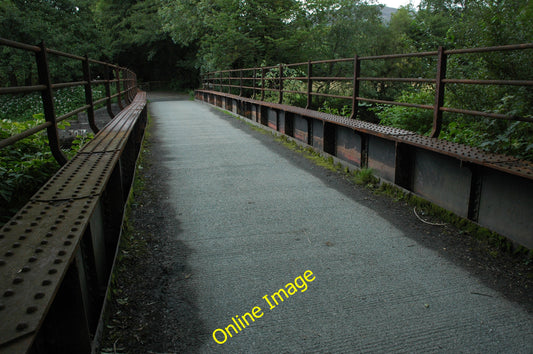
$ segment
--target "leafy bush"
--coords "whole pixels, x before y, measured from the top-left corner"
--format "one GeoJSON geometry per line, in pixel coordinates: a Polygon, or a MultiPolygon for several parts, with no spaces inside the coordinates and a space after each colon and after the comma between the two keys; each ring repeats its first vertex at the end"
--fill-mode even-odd
{"type": "MultiPolygon", "coordinates": [[[[0,223],[3,224],[26,203],[31,196],[58,170],[59,166],[53,157],[48,146],[48,141],[45,132],[41,132],[33,135],[21,141],[2,149],[2,153],[0,156],[0,178],[3,182],[0,186],[0,223]]],[[[34,122],[14,122],[5,119],[0,121],[0,127],[1,129],[0,138],[3,139],[9,136],[23,132],[33,126],[34,122]]],[[[39,124],[45,122],[42,113],[35,115],[35,123],[39,124]]]]}
{"type": "MultiPolygon", "coordinates": [[[[36,191],[58,170],[59,166],[50,152],[46,131],[42,131],[7,147],[3,148],[0,157],[0,209],[0,224],[4,223],[23,206],[36,191]]],[[[0,140],[4,139],[22,132],[45,121],[43,112],[40,93],[21,95],[0,95],[0,140]]],[[[58,116],[85,105],[84,87],[73,87],[57,90],[54,98],[56,111],[58,116]]],[[[73,142],[71,148],[64,152],[70,159],[89,140],[93,138],[92,133],[85,136],[78,136],[73,142]]],[[[94,101],[105,96],[105,92],[102,86],[97,86],[92,88],[94,101]]],[[[64,129],[71,124],[66,120],[58,123],[58,129],[64,129]]]]}
{"type": "Polygon", "coordinates": [[[349,117],[351,115],[352,111],[352,110],[351,106],[345,105],[341,106],[343,107],[338,108],[339,104],[335,105],[334,103],[330,103],[330,101],[326,100],[318,110],[322,112],[339,116],[349,117]]]}
{"type": "MultiPolygon", "coordinates": [[[[380,124],[408,130],[425,136],[431,132],[433,117],[433,111],[424,109],[399,106],[394,106],[379,106],[372,109],[377,115],[380,120],[380,124]]],[[[427,89],[416,89],[418,90],[405,91],[395,100],[401,102],[427,105],[432,103],[434,99],[434,92],[427,89]]]]}
{"type": "MultiPolygon", "coordinates": [[[[441,132],[439,138],[445,140],[480,148],[490,152],[505,154],[528,160],[533,162],[533,124],[526,122],[495,119],[456,114],[445,113],[441,132]]],[[[380,120],[380,124],[408,130],[423,135],[427,135],[431,132],[433,116],[433,111],[399,106],[379,106],[373,109],[376,113],[380,120]]],[[[512,95],[507,95],[498,100],[494,99],[492,112],[519,116],[532,117],[526,113],[529,109],[523,98],[512,95]]],[[[431,104],[434,97],[434,92],[430,90],[420,89],[415,91],[403,92],[395,101],[422,104],[431,104]]],[[[445,106],[457,106],[462,98],[455,94],[451,94],[447,96],[451,103],[446,102],[445,106]]]]}
{"type": "MultiPolygon", "coordinates": [[[[0,95],[0,120],[6,119],[11,121],[18,122],[32,120],[34,115],[43,112],[42,100],[40,93],[32,93],[28,94],[8,95],[0,95]]],[[[85,105],[85,92],[82,86],[59,89],[54,93],[54,103],[56,115],[60,116],[80,107],[85,105]]],[[[105,91],[103,85],[92,87],[93,100],[95,101],[101,98],[105,97],[105,91]]],[[[112,94],[117,90],[112,84],[111,89],[112,94]]]]}

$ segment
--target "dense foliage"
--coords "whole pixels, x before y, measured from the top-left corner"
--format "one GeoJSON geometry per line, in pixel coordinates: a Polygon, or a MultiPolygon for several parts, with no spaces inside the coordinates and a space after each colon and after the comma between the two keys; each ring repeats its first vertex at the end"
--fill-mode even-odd
{"type": "MultiPolygon", "coordinates": [[[[0,160],[0,211],[0,225],[8,220],[19,208],[23,206],[34,193],[58,170],[59,166],[52,155],[48,145],[46,131],[42,131],[5,148],[1,149],[0,160]]],[[[41,98],[39,94],[27,94],[23,95],[0,95],[0,140],[15,135],[44,122],[41,98]]],[[[71,111],[85,104],[83,88],[78,87],[60,89],[56,91],[55,100],[56,112],[60,115],[71,111]]],[[[79,136],[73,141],[71,146],[65,148],[64,153],[71,158],[93,135],[89,134],[84,136],[79,136]]],[[[104,94],[102,88],[96,87],[93,91],[95,99],[101,98],[104,94]]],[[[58,123],[58,129],[64,129],[70,125],[69,120],[58,123]]]]}

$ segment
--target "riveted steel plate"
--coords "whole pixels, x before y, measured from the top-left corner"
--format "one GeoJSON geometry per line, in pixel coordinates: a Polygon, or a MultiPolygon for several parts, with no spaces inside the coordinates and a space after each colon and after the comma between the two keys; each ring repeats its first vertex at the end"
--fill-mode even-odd
{"type": "Polygon", "coordinates": [[[478,148],[472,147],[465,145],[427,137],[423,136],[415,135],[413,136],[403,136],[398,139],[410,144],[458,158],[459,160],[466,161],[497,169],[501,171],[531,179],[533,178],[533,164],[529,162],[521,160],[515,157],[487,152],[478,148]]]}
{"type": "Polygon", "coordinates": [[[72,159],[33,196],[31,200],[38,201],[51,201],[77,199],[100,195],[102,192],[121,153],[115,151],[97,154],[78,154],[72,159]]]}
{"type": "Polygon", "coordinates": [[[510,170],[514,172],[514,174],[531,179],[533,179],[533,163],[527,161],[519,160],[514,161],[496,162],[487,164],[487,166],[490,166],[498,170],[504,171],[508,171],[510,170]]]}
{"type": "Polygon", "coordinates": [[[13,217],[0,231],[0,318],[0,343],[5,344],[15,339],[36,331],[39,327],[67,270],[97,202],[98,198],[89,197],[81,200],[68,200],[53,202],[30,202],[13,217]]]}
{"type": "Polygon", "coordinates": [[[133,103],[123,110],[100,131],[94,139],[81,149],[80,154],[86,154],[104,152],[117,151],[123,149],[132,129],[145,105],[145,103],[136,97],[133,103]]]}
{"type": "Polygon", "coordinates": [[[400,138],[405,142],[432,150],[450,155],[474,162],[493,162],[514,161],[518,158],[508,156],[495,154],[484,151],[480,149],[461,144],[433,138],[417,135],[413,135],[400,138]]]}

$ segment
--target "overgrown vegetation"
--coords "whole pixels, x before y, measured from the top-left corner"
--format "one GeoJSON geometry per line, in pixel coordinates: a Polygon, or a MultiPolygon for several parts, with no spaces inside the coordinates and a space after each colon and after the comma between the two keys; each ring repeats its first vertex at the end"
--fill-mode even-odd
{"type": "MultiPolygon", "coordinates": [[[[438,45],[450,49],[533,42],[533,2],[513,0],[422,0],[417,8],[410,5],[398,9],[390,19],[382,19],[382,5],[373,0],[254,0],[244,1],[222,0],[82,0],[29,1],[7,0],[0,2],[0,32],[2,37],[29,44],[38,44],[42,39],[49,48],[120,64],[135,70],[140,81],[158,81],[158,85],[187,90],[198,86],[200,74],[216,70],[265,66],[314,60],[437,50],[438,45]]],[[[504,121],[445,113],[440,138],[522,158],[533,161],[533,128],[531,123],[504,121]]],[[[446,84],[446,106],[526,117],[533,117],[533,87],[446,84]]],[[[502,79],[523,80],[533,78],[532,49],[502,53],[451,55],[448,60],[447,77],[471,79],[502,79]]],[[[14,192],[21,182],[38,184],[42,172],[54,169],[48,151],[36,148],[43,145],[42,136],[38,135],[8,150],[2,149],[3,173],[13,173],[3,184],[2,198],[14,192]],[[27,157],[35,152],[34,168],[27,157]]],[[[360,103],[358,118],[426,134],[431,130],[431,111],[404,107],[360,103]]],[[[436,59],[421,57],[362,62],[361,71],[368,77],[435,78],[436,59]]],[[[400,82],[360,82],[361,97],[432,105],[435,86],[400,82]]],[[[32,53],[2,46],[0,60],[0,81],[3,86],[35,85],[38,81],[32,53]]],[[[43,110],[38,95],[0,96],[0,118],[3,122],[2,134],[19,129],[43,110]]],[[[53,57],[50,61],[52,80],[57,83],[79,79],[80,63],[71,59],[53,57]]],[[[320,99],[316,97],[311,108],[347,117],[351,112],[348,101],[340,99],[320,99]]],[[[56,90],[56,109],[59,116],[69,110],[71,102],[83,105],[83,96],[78,88],[56,90]]],[[[353,69],[350,63],[325,64],[313,66],[313,76],[350,75],[353,69]]],[[[318,92],[350,96],[350,82],[331,82],[315,80],[313,88],[318,92]]],[[[307,103],[304,94],[286,94],[284,103],[303,106],[307,103]]],[[[306,91],[300,80],[285,80],[287,90],[306,91]]],[[[290,67],[284,75],[302,76],[306,68],[290,67]]],[[[266,99],[277,101],[276,92],[265,92],[266,99]]],[[[277,77],[275,69],[267,75],[277,77]]],[[[275,79],[268,84],[275,88],[275,79]]],[[[95,70],[95,77],[102,74],[95,70]]]]}
{"type": "MultiPolygon", "coordinates": [[[[48,146],[46,135],[40,134],[35,134],[30,137],[6,148],[2,149],[2,154],[0,154],[0,178],[2,182],[0,185],[0,225],[2,225],[24,205],[27,201],[50,177],[59,167],[52,155],[48,146]]],[[[16,134],[28,129],[32,124],[28,122],[13,122],[4,119],[0,121],[0,139],[6,138],[11,135],[16,134]]],[[[36,122],[44,122],[43,115],[36,115],[36,122]]]]}
{"type": "MultiPolygon", "coordinates": [[[[32,135],[12,145],[3,148],[0,157],[0,208],[0,226],[4,223],[21,208],[38,189],[58,170],[59,166],[52,155],[49,146],[46,130],[32,135]]],[[[45,122],[40,95],[36,94],[28,94],[26,95],[6,95],[0,96],[0,140],[23,132],[45,122]]],[[[83,88],[68,88],[59,90],[54,98],[58,114],[63,114],[73,110],[86,103],[83,88]]],[[[71,145],[65,148],[64,152],[69,158],[73,157],[86,142],[95,136],[91,133],[75,138],[71,145]]],[[[58,123],[58,129],[63,130],[70,125],[68,119],[58,123]]],[[[96,99],[103,96],[103,91],[96,89],[94,92],[96,99]]]]}
{"type": "MultiPolygon", "coordinates": [[[[26,94],[0,95],[0,120],[7,120],[15,122],[33,121],[35,115],[43,112],[42,99],[39,92],[26,94]]],[[[54,91],[54,106],[57,116],[60,116],[84,105],[85,105],[85,92],[83,87],[77,86],[78,87],[63,88],[54,91]]],[[[92,87],[93,101],[106,97],[104,87],[101,85],[92,87]]],[[[116,93],[116,88],[112,86],[111,91],[112,94],[116,93]]],[[[97,108],[101,107],[105,104],[101,103],[97,108]]],[[[35,121],[34,125],[38,125],[35,121]]]]}

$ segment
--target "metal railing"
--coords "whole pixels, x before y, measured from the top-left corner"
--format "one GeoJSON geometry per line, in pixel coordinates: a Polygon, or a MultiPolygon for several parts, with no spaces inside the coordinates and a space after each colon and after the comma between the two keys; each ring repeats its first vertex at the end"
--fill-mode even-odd
{"type": "Polygon", "coordinates": [[[252,97],[264,102],[267,91],[277,95],[277,103],[283,104],[284,100],[284,94],[295,94],[304,95],[307,101],[305,108],[312,108],[313,97],[333,98],[351,101],[351,113],[350,118],[356,119],[358,115],[359,102],[365,102],[375,104],[396,105],[434,111],[430,137],[438,137],[442,127],[442,120],[443,112],[456,113],[498,119],[533,122],[533,118],[445,106],[445,86],[450,84],[467,85],[490,85],[533,86],[533,80],[485,79],[447,78],[447,59],[453,55],[458,55],[527,50],[533,49],[533,43],[523,44],[478,48],[446,50],[440,46],[437,51],[360,57],[313,61],[272,66],[216,71],[205,74],[203,78],[203,88],[223,92],[232,93],[245,97],[252,97]],[[393,101],[366,97],[362,97],[360,87],[361,82],[386,83],[399,83],[431,85],[435,92],[433,105],[393,101]],[[361,63],[385,60],[405,59],[408,58],[428,58],[436,61],[436,74],[434,78],[379,77],[371,76],[364,76],[365,72],[361,68],[361,63]],[[344,89],[344,94],[320,92],[314,87],[317,82],[351,83],[350,87],[344,89]],[[317,76],[314,72],[314,68],[325,64],[331,66],[340,63],[351,66],[349,70],[339,70],[335,75],[317,76]],[[285,89],[288,79],[293,86],[306,89],[285,89]]]}
{"type": "Polygon", "coordinates": [[[56,124],[86,110],[89,124],[94,133],[100,131],[95,122],[95,106],[102,104],[106,105],[108,113],[112,119],[114,115],[111,108],[112,100],[116,98],[120,109],[123,109],[123,100],[128,104],[135,98],[137,83],[136,74],[129,69],[112,64],[88,58],[87,56],[80,56],[67,53],[48,48],[42,42],[37,46],[20,43],[6,39],[0,38],[0,46],[8,47],[34,54],[37,67],[38,83],[34,85],[22,86],[0,87],[0,94],[14,94],[40,92],[43,107],[45,122],[13,136],[0,140],[0,149],[13,144],[21,140],[46,129],[51,152],[58,163],[62,166],[67,162],[67,158],[60,148],[57,125],[56,124]],[[81,81],[60,82],[56,83],[52,82],[49,61],[49,55],[80,61],[79,72],[83,78],[81,81]],[[84,87],[85,99],[85,105],[57,117],[54,99],[54,90],[70,87],[80,87],[84,87]],[[105,97],[97,100],[93,98],[93,85],[105,85],[105,97]],[[103,73],[104,79],[94,79],[92,75],[91,64],[100,66],[99,72],[103,73]],[[116,85],[115,94],[111,93],[111,84],[116,85]]]}
{"type": "MultiPolygon", "coordinates": [[[[35,55],[38,81],[27,80],[27,86],[0,87],[0,94],[11,95],[30,93],[32,98],[40,93],[46,122],[0,141],[0,147],[5,147],[46,129],[52,154],[62,166],[0,230],[0,353],[94,353],[103,327],[103,318],[114,262],[122,231],[122,224],[135,172],[135,167],[143,139],[147,116],[146,93],[137,89],[136,75],[131,71],[115,65],[47,48],[43,44],[32,46],[0,38],[0,46],[10,47],[9,51],[21,50],[35,55]],[[91,129],[97,134],[68,161],[59,146],[57,123],[75,115],[86,110],[91,129]],[[75,93],[76,102],[63,109],[64,111],[81,106],[58,116],[55,108],[61,109],[60,97],[67,98],[68,94],[57,90],[70,87],[78,87],[75,93]],[[107,113],[114,119],[101,129],[95,124],[95,109],[101,105],[107,106],[107,113]],[[115,98],[120,109],[115,115],[110,104],[115,98]],[[92,97],[104,85],[105,97],[92,97]],[[53,82],[52,77],[70,78],[64,82],[53,82]],[[55,56],[56,61],[48,62],[48,55],[55,56]],[[116,86],[116,93],[112,93],[112,85],[116,86]],[[59,94],[56,101],[53,93],[59,94]]],[[[28,70],[23,74],[31,77],[36,71],[28,70]]],[[[16,63],[13,57],[1,63],[16,63]]]]}

